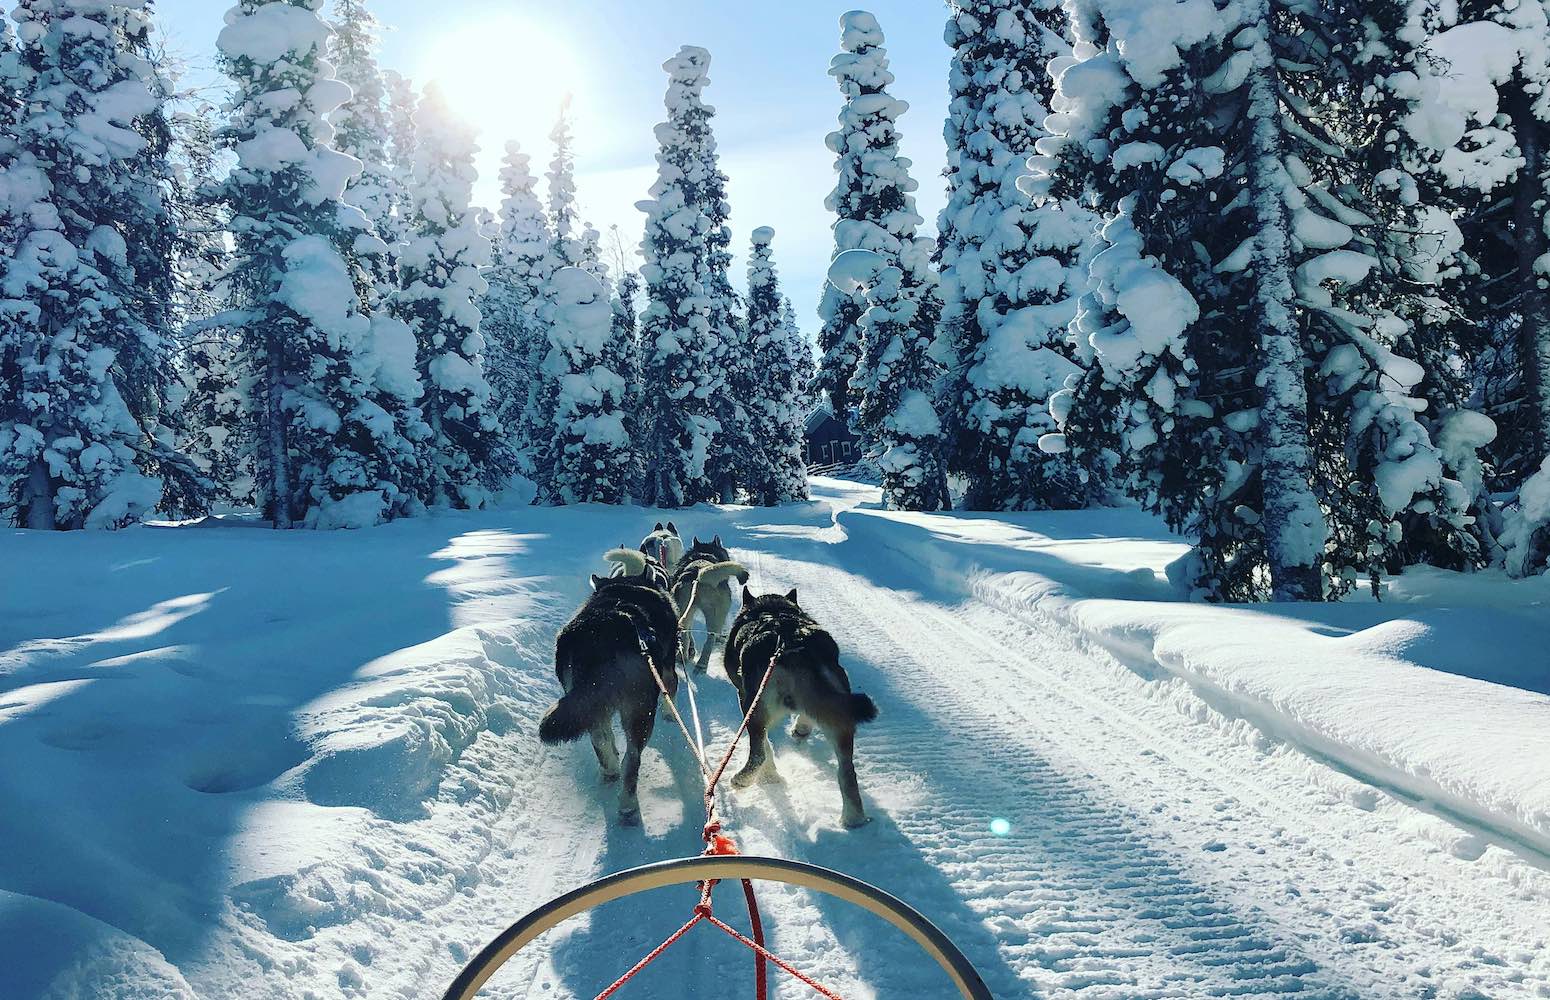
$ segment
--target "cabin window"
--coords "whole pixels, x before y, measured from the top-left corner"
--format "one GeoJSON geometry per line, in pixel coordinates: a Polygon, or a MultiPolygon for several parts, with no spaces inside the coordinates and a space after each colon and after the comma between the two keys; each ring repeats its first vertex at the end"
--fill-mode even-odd
{"type": "Polygon", "coordinates": [[[842,444],[844,458],[849,458],[851,453],[851,443],[847,441],[842,444]]]}

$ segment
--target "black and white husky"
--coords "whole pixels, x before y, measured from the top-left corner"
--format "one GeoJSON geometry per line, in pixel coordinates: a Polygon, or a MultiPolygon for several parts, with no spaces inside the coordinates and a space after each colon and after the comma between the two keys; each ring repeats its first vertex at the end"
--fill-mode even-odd
{"type": "Polygon", "coordinates": [[[538,736],[546,745],[570,742],[590,733],[605,782],[624,777],[618,802],[621,822],[639,822],[637,783],[642,752],[653,731],[660,692],[642,649],[648,651],[669,693],[676,692],[678,678],[674,665],[679,615],[670,595],[643,576],[598,577],[590,578],[594,591],[556,639],[555,671],[565,694],[543,715],[538,736]],[[613,721],[617,714],[622,724],[627,744],[622,766],[614,736],[613,721]]]}
{"type": "Polygon", "coordinates": [[[877,707],[869,696],[852,691],[848,675],[839,662],[839,650],[832,636],[798,606],[797,594],[753,596],[745,586],[742,592],[742,607],[729,635],[723,659],[727,676],[737,688],[746,714],[773,657],[776,666],[748,726],[749,752],[745,766],[732,779],[735,787],[745,787],[757,780],[778,780],[768,732],[782,717],[794,713],[799,717],[792,734],[797,739],[808,737],[814,724],[821,728],[835,747],[838,765],[838,782],[843,804],[842,821],[846,827],[859,827],[869,821],[861,801],[854,761],[854,744],[857,727],[878,717],[877,707]]]}
{"type": "Polygon", "coordinates": [[[695,672],[702,673],[706,670],[716,639],[724,637],[734,598],[731,581],[735,579],[742,584],[747,584],[749,573],[744,567],[731,559],[718,534],[710,542],[702,542],[696,537],[670,575],[670,591],[681,612],[681,631],[680,648],[685,666],[694,661],[695,672]],[[691,631],[696,614],[705,620],[707,635],[705,647],[696,654],[696,645],[691,631]]]}

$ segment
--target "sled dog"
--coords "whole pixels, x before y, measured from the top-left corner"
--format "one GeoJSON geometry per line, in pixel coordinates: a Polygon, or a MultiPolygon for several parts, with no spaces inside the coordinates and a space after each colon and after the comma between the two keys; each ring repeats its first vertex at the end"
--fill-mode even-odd
{"type": "Polygon", "coordinates": [[[643,551],[621,547],[605,552],[605,560],[613,565],[610,577],[645,577],[652,585],[665,592],[668,588],[668,572],[664,565],[653,555],[643,551]]]}
{"type": "Polygon", "coordinates": [[[680,648],[684,665],[695,661],[695,671],[702,674],[708,667],[712,647],[717,639],[724,637],[734,598],[730,581],[735,578],[742,584],[747,584],[749,573],[744,567],[733,561],[718,534],[709,542],[701,542],[697,537],[673,570],[670,579],[670,592],[681,611],[680,628],[680,648]],[[702,616],[706,624],[707,636],[704,649],[700,650],[696,662],[696,645],[691,631],[695,614],[702,616]]]}
{"type": "Polygon", "coordinates": [[[640,552],[655,556],[670,573],[684,556],[684,547],[675,525],[670,521],[665,525],[659,521],[650,533],[641,541],[640,552]]]}
{"type": "Polygon", "coordinates": [[[623,777],[619,800],[619,817],[625,823],[639,822],[637,785],[641,754],[653,731],[660,692],[642,651],[648,650],[670,695],[676,691],[678,680],[673,661],[678,629],[678,613],[669,595],[644,576],[591,577],[594,592],[556,638],[555,671],[565,694],[545,713],[538,728],[541,741],[550,745],[572,741],[589,733],[605,782],[623,777]],[[612,730],[615,714],[620,718],[627,743],[622,765],[612,730]]]}
{"type": "Polygon", "coordinates": [[[816,723],[834,744],[838,765],[838,782],[843,805],[842,822],[849,829],[869,822],[862,805],[854,762],[854,743],[857,726],[875,720],[879,711],[870,696],[852,691],[847,673],[839,663],[839,650],[832,636],[798,606],[796,589],[785,595],[754,595],[744,586],[741,607],[723,652],[726,673],[738,690],[743,710],[746,714],[773,657],[777,665],[748,725],[749,751],[747,763],[732,779],[734,786],[745,787],[757,780],[778,780],[768,736],[770,726],[792,712],[799,716],[791,735],[799,740],[807,737],[816,723]]]}

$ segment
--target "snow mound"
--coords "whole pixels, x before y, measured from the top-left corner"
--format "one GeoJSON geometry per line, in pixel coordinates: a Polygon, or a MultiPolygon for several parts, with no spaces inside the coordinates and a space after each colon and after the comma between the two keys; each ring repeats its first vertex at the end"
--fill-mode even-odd
{"type": "Polygon", "coordinates": [[[959,580],[964,591],[1008,613],[1063,624],[1143,675],[1162,674],[1186,680],[1208,705],[1398,797],[1423,804],[1488,836],[1544,856],[1550,850],[1550,672],[1534,669],[1550,636],[1542,621],[1513,610],[1512,585],[1502,575],[1417,573],[1429,582],[1444,574],[1454,581],[1440,593],[1406,603],[1406,576],[1400,576],[1387,604],[1273,605],[1255,609],[1182,603],[1162,577],[1168,561],[1188,548],[1138,512],[1112,512],[1146,528],[1141,536],[1094,545],[1064,539],[1092,537],[1096,511],[1075,512],[1089,519],[1078,532],[1067,514],[997,515],[997,521],[859,509],[838,514],[838,521],[855,544],[898,553],[937,580],[959,580]],[[1465,610],[1446,607],[1449,597],[1473,605],[1465,610]],[[1492,649],[1489,663],[1478,654],[1492,649]]]}

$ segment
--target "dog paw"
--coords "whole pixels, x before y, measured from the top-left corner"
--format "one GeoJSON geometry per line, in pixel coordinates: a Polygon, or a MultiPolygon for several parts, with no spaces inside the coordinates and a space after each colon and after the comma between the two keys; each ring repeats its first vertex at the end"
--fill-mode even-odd
{"type": "Polygon", "coordinates": [[[641,825],[641,814],[638,807],[627,809],[621,806],[618,816],[618,820],[621,826],[633,827],[641,825]]]}
{"type": "Polygon", "coordinates": [[[795,740],[807,740],[812,734],[813,731],[811,726],[796,725],[790,731],[790,737],[795,740]]]}
{"type": "Polygon", "coordinates": [[[846,816],[842,817],[842,823],[845,828],[854,830],[863,827],[872,822],[872,817],[863,813],[846,816]]]}
{"type": "Polygon", "coordinates": [[[752,771],[744,770],[735,774],[731,779],[732,786],[739,789],[746,788],[752,785],[758,777],[758,770],[752,771]]]}

